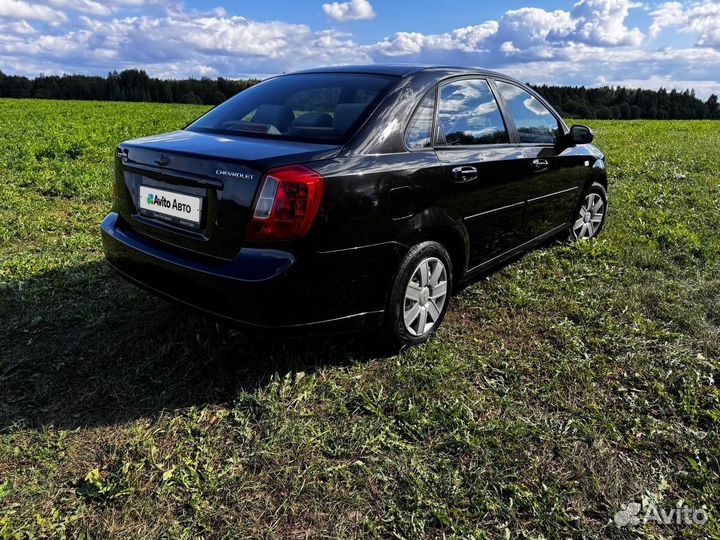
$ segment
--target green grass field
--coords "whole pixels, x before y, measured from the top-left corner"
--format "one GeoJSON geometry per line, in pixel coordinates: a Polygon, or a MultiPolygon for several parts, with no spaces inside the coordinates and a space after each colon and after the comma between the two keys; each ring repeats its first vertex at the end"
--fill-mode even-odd
{"type": "Polygon", "coordinates": [[[269,342],[251,338],[156,299],[114,277],[104,265],[97,226],[109,208],[114,145],[124,139],[180,128],[205,109],[198,106],[0,100],[0,538],[407,538],[720,538],[720,156],[720,122],[592,122],[598,145],[608,153],[612,214],[601,239],[576,245],[550,244],[466,288],[453,299],[445,325],[429,344],[387,358],[373,343],[373,336],[269,342]],[[706,526],[645,525],[628,532],[611,522],[621,504],[645,500],[669,509],[679,501],[710,512],[706,526]]]}

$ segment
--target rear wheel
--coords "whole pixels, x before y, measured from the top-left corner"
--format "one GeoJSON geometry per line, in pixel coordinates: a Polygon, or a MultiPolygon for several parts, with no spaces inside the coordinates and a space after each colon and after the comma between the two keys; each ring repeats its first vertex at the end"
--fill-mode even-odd
{"type": "Polygon", "coordinates": [[[449,255],[443,246],[435,242],[428,241],[414,246],[403,259],[396,275],[390,300],[386,313],[386,330],[392,342],[397,345],[413,345],[425,342],[437,329],[445,316],[452,287],[452,269],[449,255]]]}
{"type": "Polygon", "coordinates": [[[598,183],[593,183],[587,191],[573,222],[570,229],[570,240],[586,240],[597,237],[604,227],[607,215],[608,203],[607,193],[604,187],[598,183]]]}

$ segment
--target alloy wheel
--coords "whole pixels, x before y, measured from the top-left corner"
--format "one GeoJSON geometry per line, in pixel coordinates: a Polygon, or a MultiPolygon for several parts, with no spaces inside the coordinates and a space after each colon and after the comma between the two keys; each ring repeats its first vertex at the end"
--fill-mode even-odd
{"type": "Polygon", "coordinates": [[[447,297],[448,281],[447,271],[445,265],[439,258],[429,257],[421,261],[411,275],[409,282],[406,288],[403,314],[405,327],[412,336],[422,336],[432,331],[441,317],[447,297]]]}
{"type": "Polygon", "coordinates": [[[600,194],[592,192],[588,194],[579,210],[579,217],[573,225],[573,234],[575,238],[580,240],[593,238],[599,232],[605,217],[605,202],[600,194]]]}

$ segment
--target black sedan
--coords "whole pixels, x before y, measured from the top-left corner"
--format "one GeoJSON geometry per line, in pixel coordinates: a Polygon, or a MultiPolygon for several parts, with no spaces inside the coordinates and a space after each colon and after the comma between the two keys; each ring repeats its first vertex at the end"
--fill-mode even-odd
{"type": "Polygon", "coordinates": [[[120,275],[158,295],[253,328],[285,333],[294,330],[338,331],[382,326],[395,343],[416,344],[425,341],[441,324],[451,293],[458,285],[553,236],[566,234],[572,239],[591,239],[602,231],[607,211],[607,180],[603,154],[591,144],[594,134],[585,126],[567,127],[551,106],[530,88],[504,75],[477,69],[375,65],[317,69],[280,76],[264,81],[216,107],[183,130],[121,143],[115,159],[114,208],[101,225],[107,261],[120,275]]]}

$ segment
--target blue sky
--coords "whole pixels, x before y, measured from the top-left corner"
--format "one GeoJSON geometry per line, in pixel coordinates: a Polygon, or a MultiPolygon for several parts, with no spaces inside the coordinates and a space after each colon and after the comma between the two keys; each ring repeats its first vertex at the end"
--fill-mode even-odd
{"type": "Polygon", "coordinates": [[[110,70],[135,67],[147,70],[151,75],[172,78],[192,76],[228,77],[263,76],[319,65],[362,63],[433,63],[481,66],[503,71],[532,83],[601,85],[616,84],[654,88],[694,88],[701,97],[720,91],[720,0],[697,0],[649,2],[630,0],[507,0],[501,3],[477,0],[354,0],[342,1],[304,0],[197,0],[181,2],[171,0],[0,0],[0,71],[34,76],[40,73],[78,73],[103,74],[110,70]]]}

